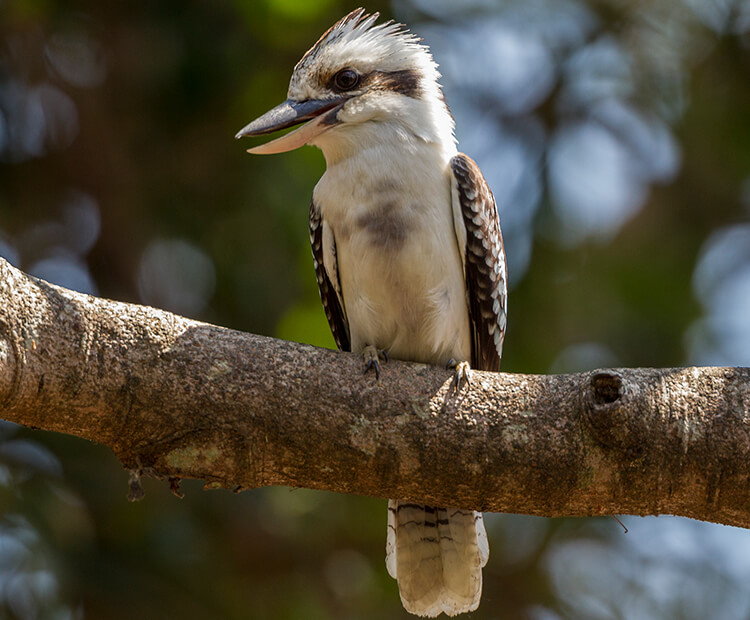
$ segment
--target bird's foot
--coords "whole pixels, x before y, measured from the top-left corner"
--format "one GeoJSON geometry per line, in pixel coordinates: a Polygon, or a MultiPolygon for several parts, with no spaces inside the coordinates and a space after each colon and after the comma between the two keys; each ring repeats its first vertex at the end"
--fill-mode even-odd
{"type": "Polygon", "coordinates": [[[380,363],[381,358],[385,364],[390,359],[386,350],[378,350],[375,346],[369,345],[364,348],[364,349],[362,354],[365,362],[365,374],[374,368],[375,371],[376,379],[379,380],[381,368],[380,363]]]}
{"type": "Polygon", "coordinates": [[[454,359],[451,359],[447,365],[447,369],[454,369],[455,371],[453,379],[451,383],[451,389],[456,392],[460,390],[463,381],[468,385],[471,383],[471,368],[468,362],[464,361],[458,362],[454,359]]]}

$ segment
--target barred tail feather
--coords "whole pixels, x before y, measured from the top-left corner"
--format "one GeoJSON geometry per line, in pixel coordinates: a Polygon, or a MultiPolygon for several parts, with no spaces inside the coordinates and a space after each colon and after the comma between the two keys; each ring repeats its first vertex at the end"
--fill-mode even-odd
{"type": "Polygon", "coordinates": [[[423,617],[435,617],[443,612],[450,616],[475,610],[479,606],[482,584],[482,568],[487,562],[489,551],[481,513],[449,508],[436,508],[413,503],[389,500],[386,562],[389,574],[398,580],[402,603],[407,611],[423,617]]]}

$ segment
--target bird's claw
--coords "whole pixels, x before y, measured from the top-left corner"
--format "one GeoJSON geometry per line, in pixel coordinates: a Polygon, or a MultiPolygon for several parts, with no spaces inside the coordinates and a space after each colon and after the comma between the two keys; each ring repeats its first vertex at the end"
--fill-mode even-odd
{"type": "Polygon", "coordinates": [[[462,382],[465,382],[468,386],[471,382],[471,368],[469,363],[465,361],[457,362],[455,359],[451,359],[447,365],[447,369],[454,369],[455,371],[451,384],[451,391],[458,392],[461,388],[462,382]]]}
{"type": "Polygon", "coordinates": [[[369,345],[363,350],[363,355],[365,362],[365,369],[363,375],[373,369],[375,370],[376,380],[379,380],[381,369],[380,360],[381,358],[385,364],[390,360],[386,350],[378,350],[375,346],[369,345]]]}

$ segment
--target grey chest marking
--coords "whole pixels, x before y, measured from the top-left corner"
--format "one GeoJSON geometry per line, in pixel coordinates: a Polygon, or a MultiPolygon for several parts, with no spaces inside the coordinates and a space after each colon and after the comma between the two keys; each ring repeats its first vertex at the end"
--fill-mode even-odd
{"type": "Polygon", "coordinates": [[[396,201],[391,200],[380,203],[366,213],[357,218],[356,225],[366,233],[370,242],[381,249],[399,250],[405,243],[412,225],[411,219],[404,214],[396,201]]]}
{"type": "Polygon", "coordinates": [[[379,249],[394,251],[401,249],[406,241],[413,226],[413,214],[411,210],[411,205],[407,206],[403,202],[401,185],[394,179],[386,177],[379,180],[371,186],[369,195],[372,206],[368,210],[357,217],[355,221],[355,226],[366,233],[368,241],[379,249]]]}

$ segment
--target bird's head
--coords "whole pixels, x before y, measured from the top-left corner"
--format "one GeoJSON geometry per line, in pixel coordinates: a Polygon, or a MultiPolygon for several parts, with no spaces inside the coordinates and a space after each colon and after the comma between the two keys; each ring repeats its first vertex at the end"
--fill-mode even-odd
{"type": "Polygon", "coordinates": [[[309,143],[320,147],[328,158],[362,147],[367,142],[382,140],[420,140],[454,148],[453,122],[441,92],[437,67],[427,47],[401,25],[391,22],[375,25],[379,13],[368,15],[360,8],[347,15],[328,30],[295,66],[285,101],[243,128],[235,137],[258,136],[303,123],[301,127],[275,140],[250,149],[250,153],[263,154],[285,152],[309,143]]]}

